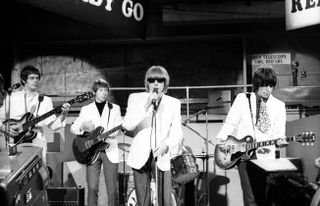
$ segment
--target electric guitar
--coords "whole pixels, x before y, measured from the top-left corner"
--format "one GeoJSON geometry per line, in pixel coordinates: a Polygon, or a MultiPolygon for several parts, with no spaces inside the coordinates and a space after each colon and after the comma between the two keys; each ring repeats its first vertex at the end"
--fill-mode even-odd
{"type": "Polygon", "coordinates": [[[93,132],[89,133],[90,132],[86,132],[82,135],[77,135],[73,142],[72,149],[73,147],[73,153],[75,157],[76,160],[81,164],[91,165],[95,163],[100,154],[100,152],[108,148],[110,144],[104,141],[109,138],[110,138],[109,135],[121,129],[125,129],[121,126],[123,125],[119,125],[108,131],[104,133],[102,133],[104,129],[104,128],[100,126],[96,128],[93,132]]]}
{"type": "MultiPolygon", "coordinates": [[[[44,114],[40,116],[36,117],[31,113],[29,112],[25,114],[18,120],[12,119],[4,121],[3,125],[9,123],[10,126],[14,125],[17,126],[18,130],[18,135],[14,136],[10,135],[10,137],[14,138],[14,142],[15,144],[19,144],[23,142],[31,142],[36,136],[37,134],[38,133],[32,130],[36,124],[53,115],[54,114],[61,113],[62,111],[62,105],[59,106],[44,114]]],[[[93,93],[89,92],[87,92],[67,102],[71,105],[75,103],[81,103],[93,98],[93,93]]],[[[5,133],[7,132],[1,131],[5,133]]]]}
{"type": "MultiPolygon", "coordinates": [[[[254,142],[252,137],[249,135],[240,140],[239,140],[234,137],[230,135],[227,139],[225,145],[216,145],[215,150],[215,162],[220,168],[225,170],[233,167],[238,161],[243,160],[249,160],[252,155],[254,150],[263,147],[272,145],[276,145],[278,139],[269,140],[265,141],[258,142],[254,142]]],[[[295,141],[301,143],[305,143],[307,144],[315,142],[315,134],[312,132],[303,133],[296,136],[288,137],[285,138],[287,142],[295,141]]]]}

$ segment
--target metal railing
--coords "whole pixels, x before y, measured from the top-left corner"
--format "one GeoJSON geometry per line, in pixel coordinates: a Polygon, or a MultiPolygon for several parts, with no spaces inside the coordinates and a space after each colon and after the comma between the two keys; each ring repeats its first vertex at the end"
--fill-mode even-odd
{"type": "MultiPolygon", "coordinates": [[[[208,102],[208,96],[207,98],[203,98],[197,97],[198,98],[194,98],[189,94],[194,90],[201,90],[205,91],[202,93],[204,93],[209,90],[214,90],[218,91],[229,90],[242,89],[242,91],[246,91],[248,87],[252,87],[252,84],[244,84],[242,85],[220,85],[200,86],[175,86],[169,87],[168,91],[173,94],[170,94],[170,95],[177,98],[181,100],[182,104],[186,104],[186,114],[187,120],[190,116],[190,104],[205,104],[207,105],[211,102],[208,102]],[[181,94],[177,95],[174,95],[175,92],[172,91],[176,91],[178,90],[185,90],[184,95],[185,98],[181,98],[181,94]],[[200,101],[195,101],[193,100],[197,99],[200,101]]],[[[113,87],[115,88],[111,88],[111,91],[145,91],[145,87],[113,87]]],[[[233,93],[236,95],[236,92],[233,93]]],[[[232,97],[229,98],[232,99],[232,97]]]]}

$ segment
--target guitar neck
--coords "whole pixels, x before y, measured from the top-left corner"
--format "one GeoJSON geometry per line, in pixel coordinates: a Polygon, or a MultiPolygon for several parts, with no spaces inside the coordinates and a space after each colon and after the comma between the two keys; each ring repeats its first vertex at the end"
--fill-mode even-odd
{"type": "MultiPolygon", "coordinates": [[[[262,147],[274,145],[276,145],[276,144],[278,140],[279,139],[274,139],[270,140],[257,142],[248,143],[246,147],[248,148],[246,149],[256,149],[262,147]]],[[[291,142],[296,140],[296,137],[294,136],[290,137],[286,137],[285,139],[287,142],[291,142]]]]}
{"type": "MultiPolygon", "coordinates": [[[[24,126],[25,127],[30,127],[37,124],[38,123],[51,116],[52,115],[57,113],[62,110],[62,105],[59,106],[44,114],[31,120],[31,121],[25,123],[24,126]]],[[[75,103],[76,101],[76,99],[73,99],[67,102],[68,103],[71,105],[75,103]]]]}
{"type": "Polygon", "coordinates": [[[122,125],[119,125],[113,128],[114,129],[109,130],[106,132],[102,134],[98,137],[99,141],[103,141],[109,137],[109,135],[121,129],[122,129],[122,125]]]}

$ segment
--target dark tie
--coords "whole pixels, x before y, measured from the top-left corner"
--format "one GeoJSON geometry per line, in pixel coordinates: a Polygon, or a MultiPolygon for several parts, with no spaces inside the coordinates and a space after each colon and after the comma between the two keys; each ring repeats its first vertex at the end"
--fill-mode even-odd
{"type": "Polygon", "coordinates": [[[256,125],[257,129],[261,131],[262,133],[266,134],[270,128],[271,126],[271,125],[267,109],[266,102],[262,100],[261,101],[260,107],[258,120],[256,125]]]}

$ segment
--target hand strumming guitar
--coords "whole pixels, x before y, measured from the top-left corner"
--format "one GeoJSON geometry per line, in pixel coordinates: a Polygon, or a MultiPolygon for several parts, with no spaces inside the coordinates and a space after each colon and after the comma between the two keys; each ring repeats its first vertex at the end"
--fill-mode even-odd
{"type": "Polygon", "coordinates": [[[91,133],[95,128],[95,127],[92,121],[85,121],[87,122],[83,122],[80,128],[80,130],[84,132],[88,132],[91,133]]]}
{"type": "MultiPolygon", "coordinates": [[[[10,125],[9,128],[9,136],[14,137],[18,135],[20,131],[18,130],[20,129],[18,125],[10,125]]],[[[1,126],[1,130],[2,132],[6,132],[6,124],[2,124],[1,126]]]]}

